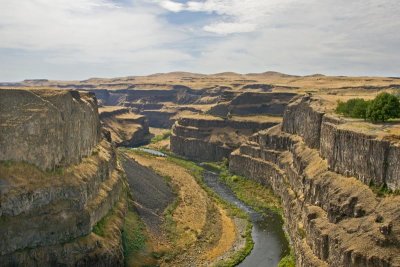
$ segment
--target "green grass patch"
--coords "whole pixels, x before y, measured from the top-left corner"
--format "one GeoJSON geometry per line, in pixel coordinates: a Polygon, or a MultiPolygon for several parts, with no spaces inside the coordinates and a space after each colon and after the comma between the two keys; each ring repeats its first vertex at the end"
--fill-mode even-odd
{"type": "Polygon", "coordinates": [[[175,220],[173,218],[173,214],[180,202],[180,200],[177,196],[174,201],[164,210],[164,219],[165,217],[164,227],[167,234],[168,238],[171,242],[175,243],[179,236],[178,230],[177,229],[175,220]]]}
{"type": "Polygon", "coordinates": [[[283,212],[280,199],[274,193],[271,189],[261,184],[249,179],[247,179],[241,176],[232,174],[228,169],[228,164],[226,161],[221,163],[206,163],[206,166],[213,169],[218,170],[220,175],[220,179],[232,190],[239,199],[255,210],[262,213],[266,210],[270,210],[277,213],[283,218],[283,212]]]}
{"type": "Polygon", "coordinates": [[[167,131],[159,135],[154,136],[151,140],[151,143],[156,143],[166,139],[170,137],[171,135],[171,131],[167,131]]]}
{"type": "Polygon", "coordinates": [[[215,267],[232,267],[237,265],[241,262],[249,255],[252,250],[254,246],[254,242],[251,235],[252,229],[252,225],[250,221],[249,221],[246,228],[245,233],[246,243],[243,249],[242,249],[230,257],[230,258],[215,264],[215,267]]]}
{"type": "Polygon", "coordinates": [[[388,187],[386,183],[381,185],[382,186],[375,185],[373,181],[372,180],[369,184],[370,189],[379,197],[384,197],[394,195],[400,195],[400,190],[392,190],[389,188],[388,187]]]}
{"type": "Polygon", "coordinates": [[[282,258],[278,265],[278,267],[295,267],[296,265],[296,260],[294,255],[292,251],[291,253],[287,255],[282,258]]]}
{"type": "Polygon", "coordinates": [[[107,220],[109,215],[107,215],[104,217],[93,227],[92,232],[100,236],[105,237],[106,232],[105,229],[105,228],[107,224],[107,220]]]}
{"type": "Polygon", "coordinates": [[[145,233],[145,225],[140,219],[136,212],[130,209],[129,209],[126,215],[124,224],[123,229],[122,239],[124,251],[124,257],[126,263],[139,252],[143,250],[146,246],[147,237],[145,233]]]}

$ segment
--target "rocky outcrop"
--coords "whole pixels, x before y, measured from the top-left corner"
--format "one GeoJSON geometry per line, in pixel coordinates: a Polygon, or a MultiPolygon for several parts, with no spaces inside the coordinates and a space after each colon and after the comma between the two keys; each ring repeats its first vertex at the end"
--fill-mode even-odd
{"type": "Polygon", "coordinates": [[[278,116],[282,116],[285,109],[290,100],[298,94],[292,93],[276,93],[254,92],[243,92],[245,93],[238,94],[232,99],[229,101],[222,102],[218,104],[211,108],[208,112],[209,114],[219,116],[226,117],[230,115],[254,115],[258,114],[278,116]]]}
{"type": "Polygon", "coordinates": [[[111,134],[111,139],[119,146],[125,146],[132,147],[140,145],[146,144],[150,141],[149,124],[147,119],[145,116],[133,113],[130,108],[118,107],[103,107],[99,109],[100,114],[100,118],[104,128],[108,130],[111,134]]]}
{"type": "Polygon", "coordinates": [[[306,144],[311,148],[319,149],[321,157],[327,160],[330,169],[343,175],[356,177],[367,185],[387,186],[393,190],[400,189],[400,175],[398,164],[400,140],[398,136],[390,135],[382,131],[362,131],[367,127],[372,128],[376,126],[364,122],[357,124],[353,121],[347,121],[322,112],[321,108],[324,104],[322,100],[307,96],[297,98],[287,107],[281,129],[285,132],[301,136],[306,144]]]}
{"type": "Polygon", "coordinates": [[[194,116],[183,116],[176,121],[173,127],[173,132],[170,138],[170,147],[173,152],[184,157],[198,161],[219,161],[224,158],[228,158],[230,153],[242,143],[251,135],[261,129],[265,129],[275,125],[281,121],[276,117],[253,118],[249,117],[232,117],[227,119],[206,115],[196,115],[194,116]]]}
{"type": "Polygon", "coordinates": [[[58,166],[65,166],[72,164],[79,163],[82,157],[90,155],[100,140],[100,124],[97,109],[97,104],[93,94],[74,91],[36,90],[0,90],[0,160],[16,160],[31,163],[42,169],[53,169],[58,166]]]}
{"type": "Polygon", "coordinates": [[[186,86],[178,85],[173,86],[158,84],[151,85],[129,84],[122,84],[120,87],[125,89],[113,89],[112,84],[104,84],[104,88],[110,88],[106,89],[95,88],[97,89],[85,88],[89,91],[95,93],[102,105],[111,106],[121,106],[125,103],[135,103],[139,104],[148,103],[163,103],[170,102],[182,104],[192,103],[201,98],[201,95],[204,93],[203,90],[194,90],[186,86]]]}
{"type": "Polygon", "coordinates": [[[166,109],[164,110],[144,110],[140,113],[146,116],[148,120],[151,127],[159,128],[163,128],[167,129],[171,128],[175,121],[174,116],[178,115],[177,114],[177,110],[166,109]]]}
{"type": "MultiPolygon", "coordinates": [[[[319,100],[308,97],[302,97],[294,100],[288,107],[282,124],[260,132],[252,137],[230,156],[230,170],[271,187],[282,200],[286,227],[296,253],[298,266],[370,266],[400,266],[400,210],[398,206],[400,196],[391,195],[382,197],[376,195],[360,176],[348,178],[349,172],[343,174],[340,167],[334,168],[329,158],[347,162],[346,169],[361,171],[358,161],[362,161],[366,169],[371,168],[370,163],[380,167],[380,158],[386,146],[386,141],[379,143],[379,139],[371,139],[355,131],[341,132],[342,120],[327,115],[319,111],[319,100]],[[366,151],[369,151],[369,158],[364,156],[366,151]],[[349,148],[342,147],[349,144],[349,148]],[[339,152],[341,148],[344,152],[339,152]]],[[[387,161],[397,162],[397,158],[391,158],[394,154],[385,154],[387,161]]],[[[382,169],[375,169],[377,175],[382,169]]],[[[397,172],[388,167],[391,173],[397,172]]]]}
{"type": "Polygon", "coordinates": [[[298,96],[295,100],[290,103],[284,114],[285,119],[282,124],[282,130],[289,133],[299,135],[303,137],[305,142],[309,147],[314,148],[319,148],[320,142],[320,137],[322,118],[324,113],[318,111],[312,108],[310,104],[311,100],[310,96],[302,97],[304,96],[298,96]]]}
{"type": "Polygon", "coordinates": [[[22,151],[28,147],[33,148],[28,158],[15,153],[4,153],[1,147],[3,157],[0,163],[0,240],[0,266],[123,266],[121,234],[123,215],[126,209],[126,197],[123,181],[124,173],[118,165],[114,146],[100,132],[96,101],[93,95],[77,92],[48,90],[44,91],[33,91],[10,90],[4,93],[0,89],[0,93],[8,101],[1,104],[10,106],[2,111],[1,117],[8,119],[0,127],[1,133],[9,133],[14,126],[16,134],[11,139],[7,139],[16,151],[22,151]],[[109,214],[114,214],[101,224],[101,227],[110,227],[107,236],[100,236],[92,232],[96,225],[109,214]],[[47,162],[57,162],[59,157],[51,152],[39,155],[37,151],[47,151],[49,147],[64,154],[64,158],[49,170],[47,162]],[[52,140],[55,136],[60,138],[58,145],[52,140]],[[31,132],[25,133],[21,129],[35,129],[31,132]],[[41,157],[47,157],[44,162],[41,157]],[[29,114],[33,114],[30,121],[29,114]]]}

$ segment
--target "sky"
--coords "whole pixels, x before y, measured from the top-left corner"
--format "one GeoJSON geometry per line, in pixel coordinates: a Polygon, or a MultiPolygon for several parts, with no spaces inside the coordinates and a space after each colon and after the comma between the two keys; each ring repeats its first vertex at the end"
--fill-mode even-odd
{"type": "Polygon", "coordinates": [[[78,80],[94,77],[116,77],[176,71],[186,71],[204,73],[215,73],[229,71],[244,73],[276,71],[292,74],[305,75],[319,73],[330,75],[375,76],[400,76],[400,0],[159,0],[0,0],[0,81],[7,82],[37,78],[71,80],[78,80]]]}

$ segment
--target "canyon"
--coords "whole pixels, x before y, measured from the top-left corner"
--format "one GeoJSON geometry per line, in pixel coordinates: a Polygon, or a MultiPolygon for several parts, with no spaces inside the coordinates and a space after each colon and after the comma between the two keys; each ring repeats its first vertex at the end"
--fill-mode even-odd
{"type": "Polygon", "coordinates": [[[280,203],[284,222],[282,226],[287,235],[297,266],[352,266],[385,267],[400,266],[400,161],[400,125],[397,120],[379,124],[339,116],[333,111],[337,101],[357,97],[370,99],[380,92],[397,92],[400,80],[393,78],[365,77],[294,76],[273,72],[250,74],[223,73],[210,75],[177,72],[173,73],[106,79],[95,78],[83,81],[26,80],[19,83],[0,83],[0,266],[127,266],[126,225],[129,214],[138,213],[147,226],[153,249],[166,250],[177,247],[176,255],[165,254],[150,260],[162,266],[187,266],[188,262],[196,262],[196,266],[209,266],[229,259],[246,248],[246,220],[232,212],[232,208],[210,192],[197,175],[200,170],[194,162],[225,162],[230,174],[272,190],[280,203]],[[130,149],[141,145],[155,146],[162,143],[163,155],[149,156],[143,151],[130,149]],[[180,235],[173,243],[163,224],[172,223],[180,235]]]}

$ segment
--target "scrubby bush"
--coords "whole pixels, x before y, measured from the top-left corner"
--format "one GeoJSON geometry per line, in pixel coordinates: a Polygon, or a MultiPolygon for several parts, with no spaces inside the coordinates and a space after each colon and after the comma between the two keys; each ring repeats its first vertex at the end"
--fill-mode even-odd
{"type": "Polygon", "coordinates": [[[339,101],[336,110],[336,112],[345,116],[356,118],[361,118],[366,119],[366,116],[368,108],[370,104],[370,102],[360,98],[354,98],[356,99],[351,99],[346,102],[339,101]]]}
{"type": "Polygon", "coordinates": [[[391,94],[387,93],[381,93],[372,101],[367,110],[367,118],[373,122],[384,122],[391,118],[396,118],[400,117],[400,104],[399,99],[395,96],[391,94]]]}
{"type": "Polygon", "coordinates": [[[374,122],[384,122],[391,118],[396,118],[400,117],[400,104],[399,99],[395,96],[391,94],[387,93],[380,93],[376,98],[370,101],[365,100],[360,98],[351,99],[345,102],[339,101],[336,108],[336,113],[341,114],[347,117],[360,118],[374,122]]]}

